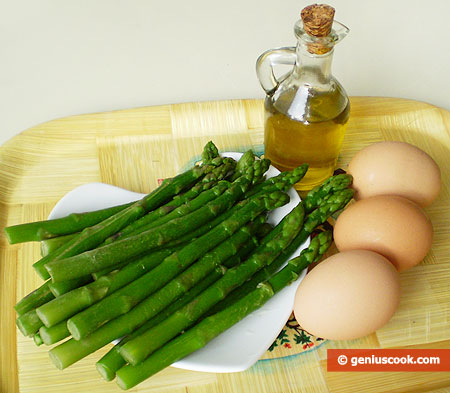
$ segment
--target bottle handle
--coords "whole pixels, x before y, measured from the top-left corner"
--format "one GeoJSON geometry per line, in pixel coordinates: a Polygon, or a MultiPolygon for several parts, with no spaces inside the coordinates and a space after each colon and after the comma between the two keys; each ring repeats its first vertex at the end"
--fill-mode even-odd
{"type": "Polygon", "coordinates": [[[278,86],[281,81],[277,79],[274,73],[274,66],[279,65],[295,65],[297,56],[296,55],[296,47],[285,47],[281,48],[269,50],[260,55],[256,63],[256,70],[257,76],[262,87],[266,92],[267,94],[271,94],[278,86]]]}

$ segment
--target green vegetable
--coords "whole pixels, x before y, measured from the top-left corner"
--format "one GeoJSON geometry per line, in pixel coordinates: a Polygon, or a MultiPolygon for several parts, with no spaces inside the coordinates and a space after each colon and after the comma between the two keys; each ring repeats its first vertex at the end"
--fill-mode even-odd
{"type": "MultiPolygon", "coordinates": [[[[159,268],[135,281],[112,296],[107,298],[102,303],[75,316],[68,321],[68,327],[74,338],[78,339],[86,336],[108,321],[128,311],[140,301],[147,297],[147,308],[153,307],[153,315],[155,315],[172,302],[185,293],[223,261],[237,252],[237,249],[250,239],[252,228],[244,227],[202,257],[194,264],[184,271],[184,269],[196,260],[198,254],[190,253],[182,250],[166,258],[162,263],[159,268]],[[121,298],[126,298],[127,304],[124,309],[117,307],[121,298]],[[159,290],[155,293],[155,288],[159,290]]],[[[194,246],[186,246],[191,250],[194,246]]]]}
{"type": "Polygon", "coordinates": [[[302,179],[306,173],[308,169],[308,164],[303,164],[298,167],[290,171],[283,172],[276,176],[270,178],[252,188],[246,193],[246,197],[249,197],[258,193],[273,190],[274,188],[286,191],[290,189],[294,184],[302,179]]]}
{"type": "MultiPolygon", "coordinates": [[[[230,182],[223,180],[215,184],[215,186],[209,189],[206,189],[193,198],[188,201],[186,201],[177,207],[170,205],[170,211],[168,208],[166,214],[152,221],[148,222],[147,218],[151,215],[152,212],[143,217],[139,220],[136,221],[124,229],[119,236],[114,235],[110,238],[114,241],[150,230],[167,222],[175,218],[182,217],[198,209],[222,194],[226,189],[230,187],[230,182]],[[140,221],[145,221],[147,222],[130,231],[126,231],[126,229],[131,227],[140,221]]],[[[169,208],[168,203],[162,207],[169,208]]]]}
{"type": "Polygon", "coordinates": [[[117,265],[110,266],[106,268],[96,272],[92,273],[91,275],[94,280],[98,280],[101,277],[116,270],[119,270],[126,266],[130,263],[128,260],[126,260],[121,263],[117,265]]]}
{"type": "Polygon", "coordinates": [[[249,168],[255,168],[253,167],[255,160],[255,156],[252,150],[247,150],[241,157],[238,162],[235,168],[235,172],[232,177],[231,180],[232,182],[241,176],[246,173],[249,168]]]}
{"type": "MultiPolygon", "coordinates": [[[[172,242],[170,242],[168,246],[173,245],[180,245],[186,244],[190,242],[194,239],[199,237],[203,235],[222,222],[228,218],[238,210],[242,205],[238,203],[230,209],[220,215],[211,221],[205,224],[193,231],[177,239],[172,242]]],[[[129,262],[125,262],[120,265],[110,267],[94,273],[92,273],[93,278],[96,279],[116,269],[119,269],[129,262]]],[[[259,232],[261,235],[261,237],[265,236],[272,228],[271,224],[265,223],[259,227],[259,232]]],[[[275,188],[271,191],[277,190],[279,188],[275,188]]]]}
{"type": "MultiPolygon", "coordinates": [[[[119,239],[133,235],[161,224],[177,216],[180,211],[185,214],[189,211],[178,209],[178,213],[172,212],[178,208],[197,197],[202,193],[216,185],[218,181],[225,179],[233,170],[236,165],[235,161],[229,158],[224,158],[223,163],[204,176],[202,180],[187,191],[180,195],[176,195],[171,201],[157,209],[150,212],[127,226],[120,231],[105,240],[104,244],[108,244],[119,239]],[[162,216],[166,219],[161,221],[162,216]]],[[[189,205],[189,210],[192,211],[198,208],[193,205],[189,205]]]]}
{"type": "Polygon", "coordinates": [[[142,361],[151,353],[190,326],[212,307],[225,297],[235,288],[241,285],[256,272],[273,261],[279,255],[283,249],[289,245],[300,229],[302,225],[304,214],[304,207],[300,204],[288,214],[288,219],[282,223],[283,230],[278,235],[268,242],[262,244],[245,262],[227,271],[224,276],[190,303],[153,328],[125,344],[120,349],[120,353],[128,363],[136,364],[142,361]]]}
{"type": "Polygon", "coordinates": [[[63,321],[51,327],[42,326],[39,330],[39,333],[43,342],[47,345],[50,345],[56,343],[69,336],[70,334],[67,328],[67,321],[63,321]]]}
{"type": "Polygon", "coordinates": [[[14,307],[15,310],[19,316],[21,316],[30,311],[33,310],[41,305],[46,303],[54,298],[54,296],[51,291],[49,287],[50,281],[46,281],[46,282],[26,296],[19,301],[14,307]]]}
{"type": "MultiPolygon", "coordinates": [[[[58,343],[72,334],[73,337],[50,350],[50,357],[57,367],[63,369],[121,336],[121,342],[97,363],[97,368],[105,379],[112,380],[117,373],[119,386],[127,388],[138,383],[143,379],[199,347],[259,306],[297,277],[302,269],[325,252],[331,240],[323,232],[312,240],[309,248],[276,273],[289,257],[294,247],[304,241],[316,227],[335,211],[343,207],[351,197],[352,191],[346,189],[352,180],[350,175],[335,176],[313,191],[274,228],[264,222],[263,213],[283,205],[290,199],[284,193],[303,177],[308,168],[306,164],[268,180],[262,181],[271,161],[257,159],[251,151],[246,152],[237,164],[233,159],[218,157],[218,149],[210,142],[205,146],[202,156],[203,163],[171,179],[165,180],[161,186],[139,201],[123,206],[116,212],[90,226],[78,229],[79,233],[56,237],[50,232],[41,236],[50,237],[41,244],[43,258],[33,265],[42,278],[53,278],[16,305],[19,316],[16,322],[22,333],[33,338],[37,345],[58,343]],[[205,320],[218,324],[208,331],[205,320]],[[263,236],[256,248],[256,235],[263,236]],[[171,343],[181,342],[179,350],[171,343]],[[191,334],[192,342],[183,339],[191,334]],[[166,347],[173,348],[169,354],[166,347]]],[[[99,215],[95,212],[79,215],[85,220],[99,215]]],[[[48,220],[43,227],[49,228],[56,220],[48,220]]]]}
{"type": "MultiPolygon", "coordinates": [[[[255,198],[230,218],[201,237],[195,240],[177,252],[169,256],[155,269],[88,309],[76,315],[68,320],[68,328],[74,338],[79,339],[86,336],[108,321],[127,312],[139,302],[146,298],[147,319],[151,317],[201,279],[219,263],[236,251],[236,247],[249,239],[248,229],[241,231],[228,241],[225,241],[241,227],[261,213],[266,209],[265,198],[255,198]],[[202,258],[193,266],[174,280],[170,281],[199,258],[202,258]],[[159,289],[153,296],[147,297],[159,289]],[[209,254],[203,255],[211,250],[209,254]],[[162,287],[167,283],[166,287],[162,287]]],[[[277,196],[276,202],[271,207],[277,206],[280,199],[287,201],[281,195],[277,196]]]]}
{"type": "Polygon", "coordinates": [[[124,344],[133,338],[139,335],[168,317],[179,308],[188,303],[200,293],[208,287],[220,277],[223,275],[222,267],[217,267],[210,275],[197,285],[195,286],[181,298],[169,306],[154,317],[147,321],[143,326],[124,338],[119,344],[115,346],[96,363],[97,370],[105,380],[110,381],[114,379],[116,371],[126,364],[125,361],[119,352],[119,346],[124,344]]]}
{"type": "MultiPolygon", "coordinates": [[[[285,172],[274,178],[269,179],[249,189],[244,195],[247,199],[259,196],[266,193],[270,193],[278,190],[286,192],[297,182],[303,177],[307,170],[308,166],[305,164],[289,172],[285,172]],[[256,189],[256,193],[252,191],[256,189]]],[[[206,233],[224,220],[228,218],[240,208],[239,203],[216,218],[188,234],[181,237],[175,241],[176,244],[188,242],[195,238],[199,237],[206,233]]]]}
{"type": "Polygon", "coordinates": [[[38,332],[34,334],[33,339],[33,340],[37,347],[38,346],[39,346],[43,344],[43,341],[41,337],[39,332],[38,332]]]}
{"type": "Polygon", "coordinates": [[[286,247],[277,259],[271,264],[262,269],[258,272],[249,280],[235,290],[221,302],[219,303],[208,312],[209,315],[222,310],[230,305],[250,292],[258,286],[258,284],[270,278],[273,274],[279,270],[293,252],[299,248],[308,238],[318,225],[322,224],[333,214],[337,211],[345,207],[353,195],[353,190],[347,189],[346,190],[338,191],[333,194],[329,195],[328,199],[323,200],[321,206],[306,216],[303,228],[288,247],[286,247]]]}
{"type": "Polygon", "coordinates": [[[300,256],[289,260],[286,266],[267,280],[275,294],[282,290],[286,286],[297,279],[300,273],[310,264],[314,262],[318,262],[326,252],[331,244],[333,239],[331,230],[327,230],[322,232],[321,232],[311,240],[310,246],[301,252],[300,256]]]}
{"type": "Polygon", "coordinates": [[[79,234],[78,232],[70,234],[64,235],[42,240],[40,244],[41,256],[43,257],[54,251],[58,248],[62,246],[69,241],[79,234]]]}
{"type": "MultiPolygon", "coordinates": [[[[225,273],[227,268],[235,266],[243,261],[253,250],[257,244],[257,240],[253,238],[238,250],[236,254],[229,258],[224,264],[217,267],[205,278],[194,286],[185,294],[176,301],[172,303],[154,317],[149,320],[143,325],[132,333],[124,338],[97,362],[96,367],[103,378],[108,381],[114,379],[116,371],[126,364],[119,352],[119,347],[134,338],[138,336],[147,330],[161,322],[183,306],[187,304],[217,280],[225,273]]],[[[265,226],[263,233],[268,226],[265,226]]]]}
{"type": "Polygon", "coordinates": [[[181,236],[190,232],[216,217],[229,208],[242,196],[252,181],[252,175],[240,177],[220,196],[200,208],[185,216],[174,219],[160,226],[147,231],[83,253],[64,260],[56,260],[45,265],[54,282],[80,277],[119,263],[127,259],[160,247],[181,236]]]}
{"type": "MultiPolygon", "coordinates": [[[[95,225],[85,229],[77,236],[53,252],[42,258],[37,262],[33,266],[43,279],[47,279],[49,275],[44,265],[66,258],[74,256],[99,245],[107,238],[148,212],[155,209],[165,203],[175,195],[179,193],[184,189],[191,186],[200,178],[211,171],[223,162],[223,159],[217,158],[210,164],[204,165],[200,167],[196,166],[185,172],[170,179],[165,179],[159,187],[145,197],[126,208],[95,225]]],[[[66,277],[58,281],[62,281],[81,276],[74,277],[66,277]]]]}
{"type": "Polygon", "coordinates": [[[253,179],[253,184],[256,184],[262,182],[264,176],[262,176],[266,173],[270,166],[270,160],[266,159],[259,159],[261,160],[256,160],[254,164],[255,176],[254,181],[253,179]]]}
{"type": "Polygon", "coordinates": [[[132,205],[132,203],[84,213],[73,213],[65,217],[56,219],[34,222],[16,225],[5,228],[5,233],[10,244],[14,244],[31,241],[39,241],[51,238],[78,232],[88,227],[95,225],[113,215],[132,205]]]}
{"type": "Polygon", "coordinates": [[[210,141],[206,143],[202,152],[202,160],[203,164],[207,164],[209,163],[219,156],[219,153],[217,148],[213,142],[211,141],[210,141]]]}
{"type": "MultiPolygon", "coordinates": [[[[148,320],[147,313],[153,311],[147,309],[145,299],[127,313],[105,324],[95,331],[86,337],[78,341],[71,339],[57,346],[50,351],[50,357],[53,362],[58,368],[63,369],[79,360],[117,338],[121,337],[132,332],[148,320]]],[[[214,228],[203,237],[205,243],[216,240],[218,245],[222,240],[217,241],[216,238],[222,238],[222,233],[233,229],[237,230],[239,226],[237,222],[239,220],[244,208],[249,205],[256,207],[255,204],[259,205],[258,200],[263,201],[266,209],[273,209],[282,205],[287,202],[288,196],[279,192],[268,195],[243,201],[241,210],[237,213],[214,228]]],[[[250,210],[247,222],[255,218],[260,212],[250,210]]]]}
{"type": "Polygon", "coordinates": [[[56,283],[52,282],[49,283],[49,287],[51,291],[55,297],[61,296],[66,293],[87,284],[92,281],[92,277],[89,275],[65,281],[57,282],[56,283]]]}
{"type": "Polygon", "coordinates": [[[139,258],[129,264],[119,271],[115,271],[106,275],[91,283],[66,293],[37,308],[37,313],[39,317],[47,327],[51,327],[83,310],[111,294],[135,280],[154,268],[177,249],[174,248],[159,250],[139,258]]]}
{"type": "MultiPolygon", "coordinates": [[[[284,172],[277,176],[269,179],[251,188],[245,193],[245,197],[248,199],[260,196],[266,193],[270,193],[278,190],[286,192],[303,177],[307,170],[308,166],[304,164],[290,172],[284,172]],[[252,191],[257,190],[256,193],[252,191]]],[[[190,233],[179,238],[176,242],[177,243],[189,242],[194,238],[201,236],[223,221],[228,218],[240,208],[239,203],[218,217],[190,233]]],[[[277,232],[271,231],[273,237],[277,232]]],[[[281,226],[276,229],[280,230],[281,226]]]]}
{"type": "Polygon", "coordinates": [[[17,326],[24,336],[32,336],[37,333],[40,328],[43,324],[39,318],[37,314],[35,309],[33,309],[20,316],[16,320],[16,324],[17,326]]]}
{"type": "Polygon", "coordinates": [[[306,212],[308,213],[315,209],[322,203],[324,199],[333,193],[339,191],[346,189],[351,185],[353,179],[351,175],[347,174],[340,174],[333,176],[329,177],[323,184],[316,187],[310,191],[308,193],[304,201],[303,201],[305,208],[306,212]]]}
{"type": "Polygon", "coordinates": [[[331,242],[330,232],[315,237],[308,248],[302,251],[301,255],[290,262],[287,267],[283,269],[267,282],[263,283],[243,298],[224,310],[205,319],[192,328],[169,342],[142,362],[136,365],[127,365],[117,371],[117,384],[123,389],[130,389],[151,376],[178,360],[203,347],[210,341],[221,333],[226,330],[263,305],[282,288],[294,281],[307,264],[317,260],[319,254],[324,252],[331,242]],[[284,274],[285,270],[290,274],[284,274]]]}

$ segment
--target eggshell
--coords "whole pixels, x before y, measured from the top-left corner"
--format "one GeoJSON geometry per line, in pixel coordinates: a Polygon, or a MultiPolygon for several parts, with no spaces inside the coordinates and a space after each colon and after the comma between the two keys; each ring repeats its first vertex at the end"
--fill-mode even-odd
{"type": "Polygon", "coordinates": [[[339,253],[332,256],[323,261],[307,274],[297,290],[294,305],[294,314],[301,327],[313,335],[333,340],[343,340],[359,338],[372,333],[387,323],[393,315],[398,307],[400,296],[400,285],[398,273],[388,260],[376,253],[364,250],[353,250],[339,253]]]}
{"type": "Polygon", "coordinates": [[[374,251],[382,255],[392,262],[398,271],[404,271],[421,262],[431,248],[433,236],[433,230],[431,222],[422,209],[411,201],[403,197],[382,195],[360,200],[346,208],[339,216],[335,223],[334,234],[335,244],[339,251],[343,251],[355,249],[362,249],[374,251]]]}
{"type": "Polygon", "coordinates": [[[353,176],[353,187],[355,191],[355,199],[361,199],[377,195],[399,195],[411,200],[423,207],[432,203],[438,196],[441,186],[441,176],[439,167],[429,155],[417,147],[404,142],[387,141],[373,144],[359,151],[351,160],[347,172],[353,176]]]}

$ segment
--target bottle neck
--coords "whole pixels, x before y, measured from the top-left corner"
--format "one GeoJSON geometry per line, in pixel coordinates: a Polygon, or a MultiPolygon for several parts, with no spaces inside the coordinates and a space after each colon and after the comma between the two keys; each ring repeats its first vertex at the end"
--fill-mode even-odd
{"type": "Polygon", "coordinates": [[[319,55],[310,53],[304,43],[299,42],[296,49],[297,61],[293,71],[296,77],[304,82],[314,86],[321,85],[328,85],[332,77],[331,69],[333,54],[333,49],[326,53],[319,55]]]}

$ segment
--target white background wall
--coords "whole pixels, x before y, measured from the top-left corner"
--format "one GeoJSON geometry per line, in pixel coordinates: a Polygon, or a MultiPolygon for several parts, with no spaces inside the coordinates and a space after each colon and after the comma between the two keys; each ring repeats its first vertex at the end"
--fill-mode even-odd
{"type": "MultiPolygon", "coordinates": [[[[28,127],[56,118],[77,114],[143,106],[192,101],[237,98],[262,98],[263,94],[255,75],[254,64],[258,55],[266,49],[295,44],[293,26],[302,8],[311,3],[306,1],[277,0],[170,0],[0,0],[0,144],[28,127]]],[[[425,101],[448,109],[450,105],[450,0],[359,0],[331,0],[327,3],[336,8],[336,19],[351,28],[350,35],[336,48],[333,71],[350,95],[393,96],[425,101]]]]}

